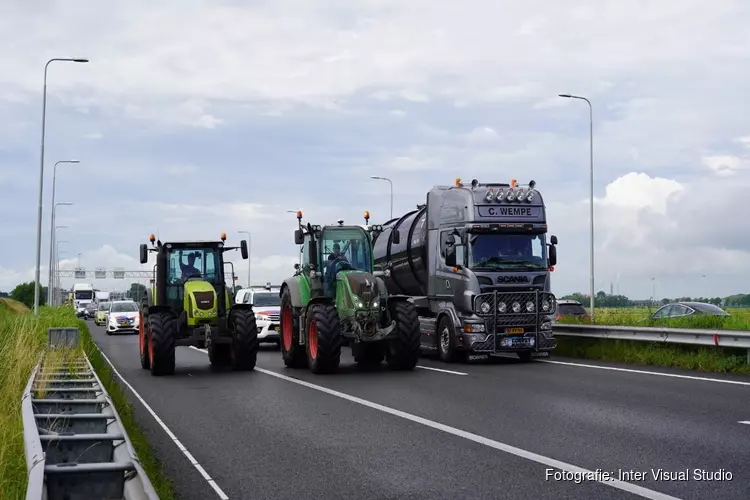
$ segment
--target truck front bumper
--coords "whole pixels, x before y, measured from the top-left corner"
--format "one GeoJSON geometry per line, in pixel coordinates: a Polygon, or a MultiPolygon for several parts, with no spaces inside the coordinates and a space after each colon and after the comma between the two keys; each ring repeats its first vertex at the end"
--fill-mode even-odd
{"type": "Polygon", "coordinates": [[[472,354],[486,354],[528,352],[546,352],[553,351],[557,346],[557,342],[551,331],[541,331],[537,334],[536,332],[526,332],[518,335],[502,333],[491,334],[463,333],[459,338],[459,347],[472,354]]]}

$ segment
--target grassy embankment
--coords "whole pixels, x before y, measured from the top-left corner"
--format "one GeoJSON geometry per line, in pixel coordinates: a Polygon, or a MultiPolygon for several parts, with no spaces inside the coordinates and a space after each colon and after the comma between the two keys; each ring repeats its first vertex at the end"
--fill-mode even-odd
{"type": "MultiPolygon", "coordinates": [[[[103,384],[113,400],[126,428],[129,437],[153,485],[162,499],[174,499],[175,495],[170,481],[166,478],[147,441],[135,422],[132,410],[108,365],[93,342],[85,322],[77,319],[71,309],[60,307],[53,308],[41,307],[39,317],[36,321],[25,305],[8,299],[0,299],[0,498],[10,500],[25,498],[27,478],[21,411],[21,397],[31,374],[47,344],[47,327],[78,327],[81,335],[81,348],[86,352],[103,384]]],[[[64,362],[66,358],[77,353],[66,349],[57,349],[46,354],[45,370],[64,362]]]]}
{"type": "MultiPolygon", "coordinates": [[[[750,366],[747,362],[747,350],[708,346],[696,346],[645,342],[639,341],[558,337],[558,348],[554,354],[581,358],[623,362],[634,364],[681,368],[709,372],[718,372],[750,375],[750,366]]],[[[597,308],[595,312],[595,325],[608,325],[702,329],[713,330],[750,330],[750,308],[727,308],[732,317],[726,318],[711,316],[671,320],[657,323],[648,319],[654,309],[650,311],[646,308],[597,308]]],[[[587,322],[563,317],[559,323],[568,324],[590,324],[587,322]]]]}

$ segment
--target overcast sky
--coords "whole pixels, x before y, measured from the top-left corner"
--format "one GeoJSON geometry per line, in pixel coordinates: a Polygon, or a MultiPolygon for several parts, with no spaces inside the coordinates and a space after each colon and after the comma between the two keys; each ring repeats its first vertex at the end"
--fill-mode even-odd
{"type": "MultiPolygon", "coordinates": [[[[589,120],[586,102],[556,97],[562,92],[588,96],[594,105],[596,289],[649,298],[655,276],[658,296],[721,295],[750,291],[750,261],[746,198],[750,160],[750,118],[746,102],[750,79],[750,5],[746,0],[661,2],[592,0],[542,1],[327,0],[219,1],[197,0],[78,2],[6,0],[0,8],[0,172],[0,290],[8,291],[20,281],[33,279],[43,73],[45,61],[53,57],[88,57],[90,64],[53,63],[49,69],[42,264],[45,285],[48,259],[52,166],[58,160],[79,159],[81,164],[58,166],[57,202],[74,202],[58,211],[63,267],[95,267],[138,269],[138,245],[157,231],[162,239],[214,239],[224,230],[236,245],[242,229],[252,231],[252,280],[278,282],[292,273],[298,250],[293,241],[294,217],[285,210],[302,208],[310,222],[324,224],[340,218],[359,224],[366,208],[377,223],[389,217],[389,184],[368,178],[376,174],[393,179],[395,215],[413,208],[434,184],[451,184],[456,177],[491,182],[534,179],[546,200],[551,232],[559,237],[558,264],[551,278],[556,295],[588,290],[589,120]]],[[[248,263],[233,256],[244,285],[248,263]]],[[[128,284],[107,279],[102,288],[128,284]]]]}

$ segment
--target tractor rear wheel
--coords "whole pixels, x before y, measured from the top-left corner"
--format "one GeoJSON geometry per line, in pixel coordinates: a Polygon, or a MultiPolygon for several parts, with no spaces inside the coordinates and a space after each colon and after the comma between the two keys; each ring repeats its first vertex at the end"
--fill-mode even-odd
{"type": "Polygon", "coordinates": [[[150,368],[151,374],[156,376],[173,374],[175,367],[175,341],[178,333],[176,319],[171,312],[156,312],[148,315],[148,326],[150,334],[149,348],[150,360],[150,368]]]}
{"type": "Polygon", "coordinates": [[[412,370],[416,365],[419,359],[421,335],[418,315],[416,307],[412,303],[405,301],[399,301],[389,305],[391,319],[396,320],[395,335],[388,339],[388,348],[386,352],[386,358],[389,368],[397,370],[412,370]]]}
{"type": "Polygon", "coordinates": [[[143,313],[141,310],[139,321],[139,350],[141,367],[144,369],[150,369],[150,362],[149,351],[147,346],[146,329],[147,328],[144,323],[144,318],[143,313]]]}
{"type": "Polygon", "coordinates": [[[253,311],[242,309],[237,309],[230,312],[230,323],[232,327],[231,360],[231,365],[233,370],[253,370],[256,364],[259,345],[256,320],[253,311]]]}
{"type": "Polygon", "coordinates": [[[295,313],[290,294],[289,289],[285,288],[281,298],[280,348],[285,365],[290,368],[303,368],[307,366],[307,362],[304,347],[299,344],[300,333],[299,330],[299,315],[295,313]]]}
{"type": "Polygon", "coordinates": [[[338,312],[334,305],[318,303],[311,306],[307,315],[307,351],[308,365],[311,371],[316,374],[333,373],[338,369],[340,363],[341,349],[343,343],[340,331],[338,312]]]}

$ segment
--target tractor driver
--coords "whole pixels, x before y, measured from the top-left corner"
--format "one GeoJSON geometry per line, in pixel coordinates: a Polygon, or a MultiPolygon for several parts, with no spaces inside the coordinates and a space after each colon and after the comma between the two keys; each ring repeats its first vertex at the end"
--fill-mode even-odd
{"type": "Polygon", "coordinates": [[[194,276],[201,277],[201,272],[194,265],[196,258],[196,252],[192,252],[188,254],[188,261],[187,265],[181,262],[180,262],[182,278],[184,280],[194,276]]]}

